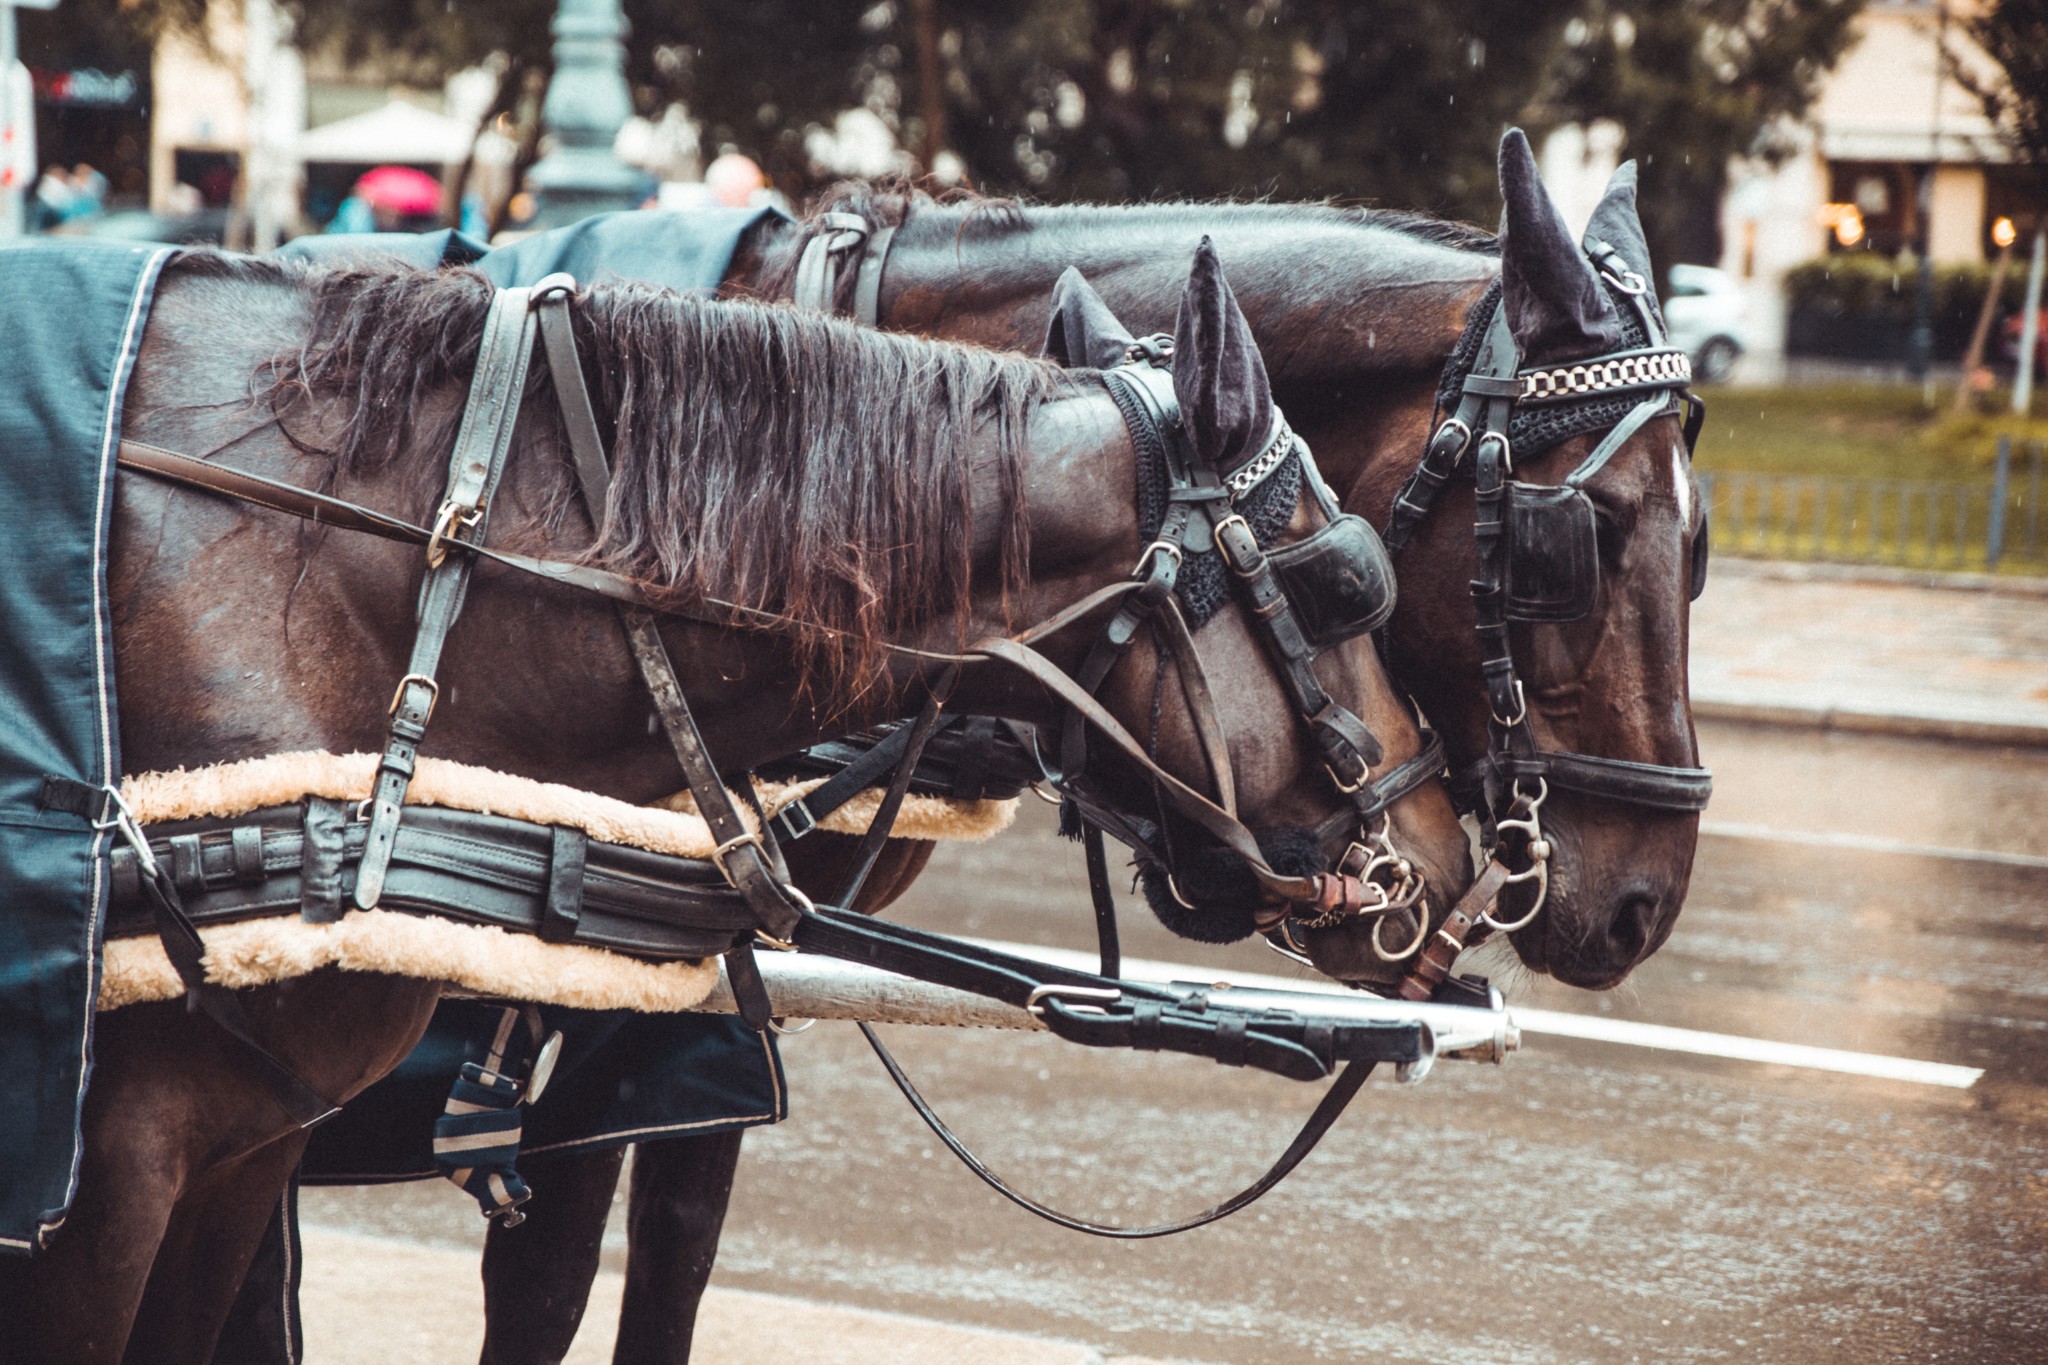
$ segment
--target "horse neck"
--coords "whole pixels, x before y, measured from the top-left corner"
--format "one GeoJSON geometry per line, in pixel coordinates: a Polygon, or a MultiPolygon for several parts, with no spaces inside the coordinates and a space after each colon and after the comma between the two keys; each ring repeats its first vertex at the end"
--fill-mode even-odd
{"type": "MultiPolygon", "coordinates": [[[[886,328],[1011,349],[1038,350],[1044,340],[1052,285],[1068,265],[1079,269],[1134,335],[1172,331],[1188,262],[1203,235],[1212,238],[1261,348],[1277,397],[1339,491],[1359,490],[1353,508],[1379,520],[1421,447],[1437,378],[1474,301],[1497,272],[1497,258],[1332,210],[1291,205],[1165,205],[1026,209],[1017,214],[933,206],[914,208],[888,255],[882,299],[886,328]]],[[[806,235],[800,226],[779,222],[754,234],[736,257],[727,289],[752,293],[789,277],[806,235]]]]}

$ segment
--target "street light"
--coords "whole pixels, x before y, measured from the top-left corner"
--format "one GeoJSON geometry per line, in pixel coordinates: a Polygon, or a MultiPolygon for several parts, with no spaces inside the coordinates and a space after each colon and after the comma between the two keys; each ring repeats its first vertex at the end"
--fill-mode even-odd
{"type": "Polygon", "coordinates": [[[559,0],[553,25],[555,65],[542,110],[543,128],[555,138],[551,151],[531,168],[527,177],[541,204],[532,227],[554,227],[601,211],[637,207],[645,175],[619,159],[612,149],[619,131],[633,111],[624,72],[624,38],[627,28],[618,0],[559,0]]]}

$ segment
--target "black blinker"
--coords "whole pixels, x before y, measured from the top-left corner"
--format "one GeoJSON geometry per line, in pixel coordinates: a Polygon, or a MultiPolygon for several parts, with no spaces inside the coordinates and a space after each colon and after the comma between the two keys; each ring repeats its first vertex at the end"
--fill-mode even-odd
{"type": "Polygon", "coordinates": [[[1700,521],[1694,534],[1691,550],[1691,563],[1690,600],[1698,601],[1707,582],[1710,551],[1709,520],[1706,511],[1702,509],[1700,521]]]}
{"type": "Polygon", "coordinates": [[[1507,535],[1506,614],[1510,620],[1539,623],[1576,621],[1592,613],[1600,587],[1596,518],[1589,498],[1571,485],[1533,485],[1513,481],[1507,485],[1506,527],[1507,535]]]}
{"type": "Polygon", "coordinates": [[[1268,556],[1306,636],[1315,647],[1324,648],[1380,628],[1390,617],[1396,604],[1395,575],[1387,552],[1376,531],[1361,517],[1345,513],[1298,543],[1270,551],[1268,556]]]}

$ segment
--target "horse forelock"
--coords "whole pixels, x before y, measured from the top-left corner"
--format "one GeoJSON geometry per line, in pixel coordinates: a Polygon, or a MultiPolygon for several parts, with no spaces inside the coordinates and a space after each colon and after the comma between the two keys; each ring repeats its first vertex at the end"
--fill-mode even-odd
{"type": "MultiPolygon", "coordinates": [[[[582,558],[640,581],[679,606],[717,599],[793,620],[804,670],[821,668],[834,690],[873,667],[885,640],[948,619],[967,627],[977,507],[1005,529],[998,558],[1003,593],[1021,588],[1026,560],[1021,464],[1030,410],[1071,382],[1048,365],[986,350],[870,331],[783,308],[708,302],[650,288],[618,284],[581,290],[574,306],[575,329],[594,403],[608,426],[614,479],[600,534],[582,558]],[[977,479],[976,456],[992,462],[977,479]]],[[[421,503],[437,494],[495,286],[471,269],[329,272],[303,277],[315,318],[306,347],[268,362],[266,398],[287,420],[307,400],[333,413],[336,438],[321,448],[340,478],[410,464],[421,503]]],[[[532,366],[521,424],[528,462],[543,449],[544,513],[538,523],[492,534],[578,544],[588,537],[545,364],[532,366]]]]}

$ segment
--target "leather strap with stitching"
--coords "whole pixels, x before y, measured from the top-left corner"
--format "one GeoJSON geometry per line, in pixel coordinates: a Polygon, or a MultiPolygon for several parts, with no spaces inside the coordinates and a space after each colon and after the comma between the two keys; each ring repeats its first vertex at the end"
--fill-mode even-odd
{"type": "Polygon", "coordinates": [[[531,357],[534,325],[527,289],[500,289],[489,308],[464,412],[450,460],[448,486],[428,548],[428,566],[418,608],[415,639],[405,673],[394,694],[389,731],[369,801],[369,837],[351,900],[359,910],[376,906],[420,744],[439,693],[435,676],[446,639],[462,609],[474,560],[465,547],[485,540],[491,498],[503,471],[531,357]]]}

